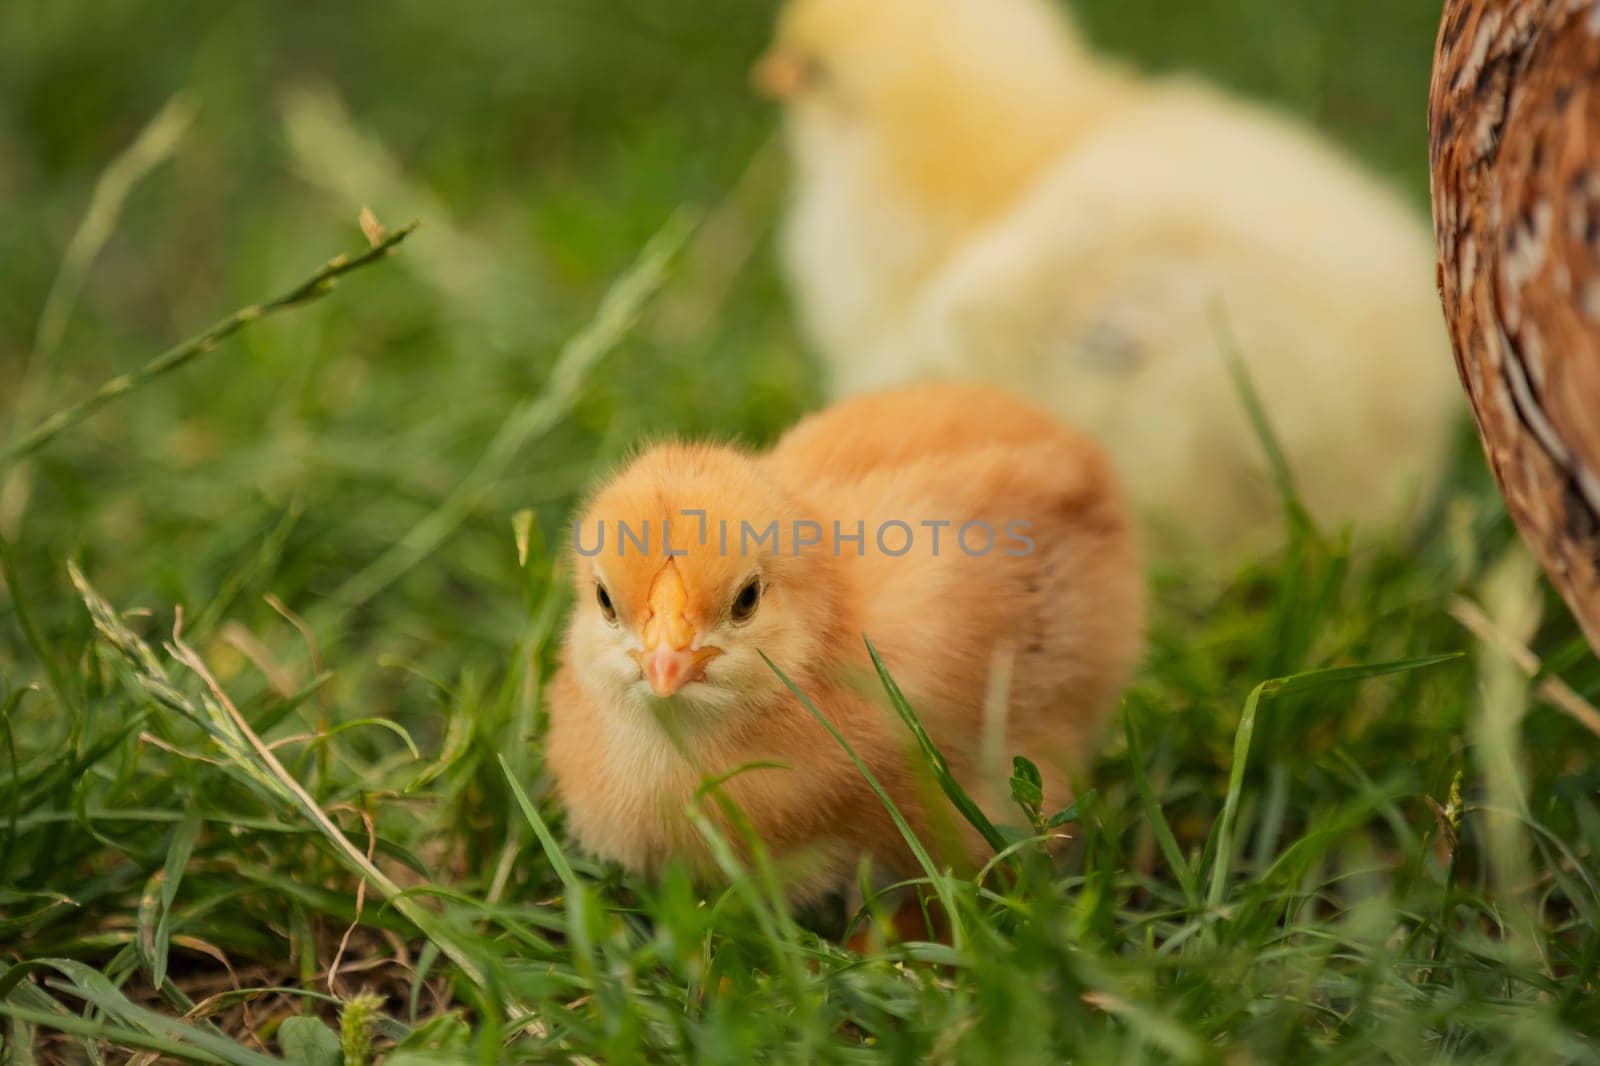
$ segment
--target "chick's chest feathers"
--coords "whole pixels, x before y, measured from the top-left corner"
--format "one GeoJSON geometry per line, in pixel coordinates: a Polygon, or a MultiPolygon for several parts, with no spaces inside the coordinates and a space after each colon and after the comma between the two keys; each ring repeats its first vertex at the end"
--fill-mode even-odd
{"type": "MultiPolygon", "coordinates": [[[[807,902],[842,884],[859,855],[870,854],[893,869],[908,869],[894,826],[846,753],[792,695],[783,692],[767,706],[750,708],[738,723],[718,732],[685,728],[636,707],[601,707],[578,680],[571,665],[564,665],[557,677],[547,753],[570,826],[586,850],[638,872],[655,873],[670,859],[682,860],[701,881],[715,880],[720,873],[692,813],[699,812],[740,851],[741,839],[705,783],[723,778],[715,793],[734,803],[772,854],[789,862],[795,902],[807,902]]],[[[923,823],[903,766],[876,717],[878,712],[853,692],[827,686],[810,688],[811,697],[902,802],[902,810],[918,827],[923,823]]]]}

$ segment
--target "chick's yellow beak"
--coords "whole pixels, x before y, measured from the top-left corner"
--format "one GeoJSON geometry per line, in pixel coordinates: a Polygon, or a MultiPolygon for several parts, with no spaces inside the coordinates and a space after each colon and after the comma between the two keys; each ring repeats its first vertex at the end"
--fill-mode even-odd
{"type": "Polygon", "coordinates": [[[692,648],[697,631],[687,617],[688,591],[673,561],[669,560],[653,580],[648,596],[649,613],[641,632],[644,650],[634,653],[643,677],[658,697],[667,698],[675,694],[685,685],[703,678],[707,663],[722,652],[714,647],[692,648]]]}
{"type": "Polygon", "coordinates": [[[752,71],[752,84],[761,95],[777,101],[786,101],[801,93],[809,80],[809,69],[805,58],[781,46],[774,46],[759,58],[752,71]]]}

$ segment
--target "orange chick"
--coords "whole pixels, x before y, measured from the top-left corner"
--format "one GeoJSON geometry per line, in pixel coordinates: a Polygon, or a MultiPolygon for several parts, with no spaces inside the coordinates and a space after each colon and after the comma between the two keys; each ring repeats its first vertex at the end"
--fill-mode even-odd
{"type": "MultiPolygon", "coordinates": [[[[645,451],[595,494],[574,527],[576,602],[551,695],[548,761],[574,833],[585,850],[647,875],[678,858],[702,881],[715,881],[718,869],[690,814],[703,783],[717,780],[784,871],[793,902],[804,904],[848,885],[863,855],[882,876],[913,874],[908,850],[886,811],[848,756],[763,659],[770,658],[842,733],[925,841],[940,822],[909,734],[882,697],[862,637],[873,642],[957,777],[997,822],[1015,822],[999,767],[1020,752],[1041,766],[1049,802],[1065,802],[1069,776],[1089,750],[1141,652],[1143,585],[1128,514],[1107,460],[1096,446],[1027,403],[985,388],[948,385],[866,395],[805,419],[765,455],[713,444],[667,444],[645,451]],[[988,696],[995,678],[1010,678],[1000,701],[988,696]]],[[[975,833],[956,841],[957,862],[983,857],[975,833]]],[[[726,829],[713,803],[698,808],[726,829]]]]}

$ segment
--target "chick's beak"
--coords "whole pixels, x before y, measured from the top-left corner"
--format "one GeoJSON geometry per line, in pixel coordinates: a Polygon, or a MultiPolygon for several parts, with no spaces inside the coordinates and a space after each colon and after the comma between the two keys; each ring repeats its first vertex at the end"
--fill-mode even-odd
{"type": "Polygon", "coordinates": [[[648,596],[649,614],[641,632],[644,650],[634,653],[643,677],[657,696],[664,699],[676,694],[683,686],[704,677],[706,664],[722,652],[714,647],[692,648],[696,632],[687,616],[688,594],[682,577],[670,559],[653,581],[648,596]]]}
{"type": "Polygon", "coordinates": [[[759,58],[752,71],[752,84],[761,95],[780,102],[792,99],[804,89],[809,79],[808,65],[803,57],[780,46],[775,46],[759,58]]]}

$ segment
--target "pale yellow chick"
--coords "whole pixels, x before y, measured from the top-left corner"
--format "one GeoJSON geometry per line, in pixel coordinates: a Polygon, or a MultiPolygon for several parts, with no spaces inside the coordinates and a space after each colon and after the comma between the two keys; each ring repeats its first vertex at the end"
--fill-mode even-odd
{"type": "MultiPolygon", "coordinates": [[[[848,887],[863,855],[886,877],[916,873],[902,838],[856,766],[763,659],[768,656],[842,732],[930,846],[952,821],[936,818],[911,735],[885,702],[862,638],[872,639],[959,779],[1000,823],[1020,822],[1003,785],[1011,754],[1028,754],[1045,773],[1047,802],[1066,803],[1069,776],[1088,754],[1142,647],[1143,584],[1118,486],[1098,449],[1042,412],[1005,394],[974,387],[932,386],[859,398],[803,421],[766,455],[710,444],[658,446],[639,456],[595,495],[574,529],[577,602],[552,690],[548,760],[572,830],[587,851],[647,874],[676,857],[705,882],[719,873],[690,813],[702,784],[732,774],[722,786],[784,869],[797,904],[848,887]]],[[[963,863],[983,857],[976,836],[948,835],[963,863]]],[[[716,802],[698,808],[727,832],[716,802]]]]}
{"type": "Polygon", "coordinates": [[[1145,79],[1092,55],[1044,0],[792,0],[782,15],[775,46],[756,69],[760,85],[784,101],[796,180],[784,237],[784,259],[805,327],[831,368],[838,393],[925,378],[985,379],[1025,391],[1106,444],[1163,551],[1199,547],[1231,557],[1277,536],[1278,499],[1223,355],[1226,335],[1246,362],[1315,516],[1374,532],[1412,513],[1439,471],[1460,406],[1435,293],[1434,249],[1422,220],[1395,195],[1316,137],[1282,118],[1188,79],[1145,79]]]}

